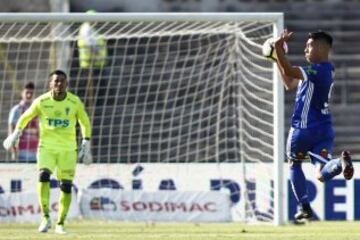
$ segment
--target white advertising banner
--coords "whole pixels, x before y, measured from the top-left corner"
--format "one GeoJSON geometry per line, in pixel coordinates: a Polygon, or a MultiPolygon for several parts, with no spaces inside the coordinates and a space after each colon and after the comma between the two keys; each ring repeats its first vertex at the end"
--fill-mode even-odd
{"type": "Polygon", "coordinates": [[[113,220],[144,221],[167,221],[190,222],[224,222],[232,220],[230,211],[231,203],[227,194],[219,192],[190,192],[168,191],[149,192],[139,191],[126,191],[110,189],[87,189],[80,192],[80,205],[81,211],[84,217],[91,218],[113,220]]]}
{"type": "MultiPolygon", "coordinates": [[[[28,192],[18,192],[16,193],[8,193],[0,194],[0,223],[5,222],[32,222],[39,223],[41,219],[41,214],[37,196],[35,192],[32,193],[28,192]]],[[[51,190],[51,195],[49,207],[50,213],[51,218],[56,221],[59,207],[58,202],[59,194],[59,190],[51,190]]],[[[79,216],[79,208],[76,200],[76,196],[77,195],[73,194],[73,200],[70,207],[68,215],[68,219],[79,216]]]]}
{"type": "MultiPolygon", "coordinates": [[[[242,168],[240,163],[208,164],[204,163],[200,164],[158,163],[148,164],[95,164],[88,166],[78,165],[74,182],[76,189],[99,189],[103,187],[126,191],[147,192],[157,192],[171,190],[182,192],[193,191],[197,192],[218,191],[226,192],[230,197],[231,203],[232,220],[238,220],[242,218],[243,195],[242,168]]],[[[346,181],[341,174],[329,182],[321,183],[316,179],[313,166],[309,163],[303,163],[303,170],[308,181],[308,193],[316,218],[324,220],[360,220],[360,171],[355,171],[360,168],[360,163],[354,162],[355,173],[352,181],[346,181]]],[[[248,173],[247,178],[251,178],[246,187],[251,196],[252,206],[256,207],[256,212],[263,216],[272,216],[272,189],[271,174],[272,164],[267,164],[251,164],[247,165],[248,173]]],[[[38,178],[38,175],[35,164],[0,164],[0,193],[6,194],[13,192],[29,193],[35,191],[38,178]]],[[[296,209],[296,202],[287,180],[283,182],[286,189],[284,196],[286,219],[292,219],[296,209]]],[[[289,172],[287,163],[284,167],[285,176],[289,172]]]]}

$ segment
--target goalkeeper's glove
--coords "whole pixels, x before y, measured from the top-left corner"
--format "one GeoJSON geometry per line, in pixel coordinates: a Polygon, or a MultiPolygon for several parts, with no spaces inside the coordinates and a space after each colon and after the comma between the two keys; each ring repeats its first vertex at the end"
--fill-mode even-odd
{"type": "Polygon", "coordinates": [[[10,151],[11,150],[18,145],[20,136],[21,136],[21,130],[17,129],[14,132],[8,136],[3,142],[3,146],[6,150],[10,151]]]}
{"type": "Polygon", "coordinates": [[[89,140],[83,139],[80,148],[78,155],[79,161],[85,163],[83,164],[87,165],[91,164],[93,160],[92,157],[90,146],[91,145],[89,140]]]}

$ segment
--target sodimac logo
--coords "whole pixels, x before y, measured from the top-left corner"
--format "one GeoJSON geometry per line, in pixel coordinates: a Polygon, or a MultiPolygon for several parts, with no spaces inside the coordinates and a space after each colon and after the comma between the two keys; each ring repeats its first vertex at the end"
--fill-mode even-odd
{"type": "MultiPolygon", "coordinates": [[[[6,206],[0,206],[0,218],[3,217],[12,217],[28,215],[36,215],[41,213],[41,211],[40,206],[32,204],[28,204],[26,205],[16,205],[10,206],[4,207],[6,206]]],[[[58,210],[58,203],[54,203],[50,205],[50,212],[57,212],[58,210]]]]}
{"type": "Polygon", "coordinates": [[[126,201],[120,201],[121,211],[128,212],[132,211],[139,212],[145,211],[154,212],[178,212],[187,213],[200,212],[198,213],[207,212],[217,212],[216,203],[212,202],[199,203],[197,202],[170,202],[148,201],[150,202],[144,201],[138,201],[134,202],[126,201]]]}
{"type": "Polygon", "coordinates": [[[111,211],[116,211],[117,209],[117,207],[114,201],[107,197],[94,197],[90,202],[90,209],[93,210],[111,211]]]}
{"type": "Polygon", "coordinates": [[[94,197],[90,202],[90,209],[94,211],[116,211],[117,209],[122,212],[171,212],[171,213],[175,212],[190,213],[197,212],[201,213],[206,212],[210,213],[213,212],[217,212],[218,210],[215,202],[211,202],[211,201],[203,203],[193,202],[175,202],[145,201],[120,201],[118,206],[114,201],[107,197],[94,197]]]}

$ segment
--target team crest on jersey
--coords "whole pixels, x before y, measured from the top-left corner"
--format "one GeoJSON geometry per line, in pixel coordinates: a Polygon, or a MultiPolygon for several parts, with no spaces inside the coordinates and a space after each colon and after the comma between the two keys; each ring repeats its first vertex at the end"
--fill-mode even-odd
{"type": "Polygon", "coordinates": [[[69,107],[66,107],[65,110],[66,115],[69,115],[70,109],[69,107]]]}
{"type": "Polygon", "coordinates": [[[58,117],[62,115],[61,111],[57,110],[54,112],[54,113],[56,117],[58,117]]]}

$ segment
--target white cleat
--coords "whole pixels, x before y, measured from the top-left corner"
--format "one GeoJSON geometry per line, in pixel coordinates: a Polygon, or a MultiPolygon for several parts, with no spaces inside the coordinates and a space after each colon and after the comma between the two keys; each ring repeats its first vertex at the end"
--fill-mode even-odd
{"type": "Polygon", "coordinates": [[[55,229],[55,233],[60,234],[66,234],[66,231],[64,229],[64,225],[58,224],[57,224],[55,229]]]}
{"type": "Polygon", "coordinates": [[[49,218],[43,218],[38,229],[39,232],[46,233],[51,227],[51,219],[49,218]]]}

